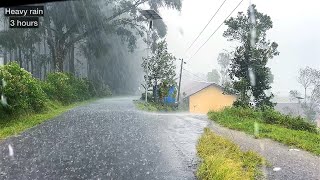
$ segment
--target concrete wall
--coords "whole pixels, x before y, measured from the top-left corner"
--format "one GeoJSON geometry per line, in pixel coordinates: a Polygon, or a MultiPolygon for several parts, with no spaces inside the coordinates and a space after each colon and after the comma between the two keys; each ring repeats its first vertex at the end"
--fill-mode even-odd
{"type": "Polygon", "coordinates": [[[210,86],[206,88],[205,88],[189,97],[189,111],[193,113],[200,113],[204,114],[210,111],[210,110],[217,111],[223,109],[224,107],[231,106],[236,99],[236,96],[230,95],[224,95],[222,90],[219,88],[214,86],[210,86]]]}

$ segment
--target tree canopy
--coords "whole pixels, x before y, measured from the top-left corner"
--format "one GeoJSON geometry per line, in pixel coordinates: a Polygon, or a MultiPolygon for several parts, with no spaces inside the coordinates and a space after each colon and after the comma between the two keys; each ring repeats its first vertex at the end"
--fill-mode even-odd
{"type": "Polygon", "coordinates": [[[246,13],[239,12],[236,18],[232,17],[225,21],[225,23],[228,27],[226,31],[222,34],[230,41],[233,41],[239,44],[233,53],[229,70],[229,74],[232,81],[233,89],[239,94],[239,98],[235,103],[235,105],[245,106],[249,106],[251,95],[253,98],[254,103],[259,107],[266,106],[271,106],[275,105],[270,101],[274,94],[266,95],[265,90],[271,89],[270,82],[270,75],[271,70],[267,66],[268,60],[279,54],[278,49],[277,51],[278,44],[267,39],[267,31],[272,28],[273,25],[270,16],[257,11],[256,6],[254,5],[250,5],[246,13]]]}

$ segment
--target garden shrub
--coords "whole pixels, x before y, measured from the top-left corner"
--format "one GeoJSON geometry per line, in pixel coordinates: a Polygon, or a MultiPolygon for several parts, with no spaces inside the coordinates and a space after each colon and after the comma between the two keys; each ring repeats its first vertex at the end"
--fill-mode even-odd
{"type": "Polygon", "coordinates": [[[77,97],[76,98],[76,93],[74,92],[74,88],[72,87],[70,78],[67,74],[59,72],[55,72],[57,73],[52,73],[48,74],[47,79],[43,84],[42,82],[42,87],[49,97],[49,98],[53,100],[57,100],[63,103],[64,104],[68,104],[72,102],[76,101],[77,97]]]}
{"type": "MultiPolygon", "coordinates": [[[[256,109],[252,108],[236,107],[233,107],[229,108],[225,108],[223,112],[234,117],[238,117],[243,120],[248,119],[252,119],[256,121],[263,122],[269,124],[274,124],[279,125],[285,128],[296,130],[309,131],[307,132],[317,133],[317,129],[316,126],[309,122],[304,118],[300,117],[301,116],[296,117],[289,115],[285,115],[271,108],[264,108],[263,110],[258,108],[256,109]]],[[[212,113],[209,112],[210,115],[213,116],[212,113]]]]}
{"type": "Polygon", "coordinates": [[[85,78],[78,78],[70,74],[58,72],[54,73],[50,73],[48,76],[46,81],[42,83],[42,87],[49,97],[53,100],[57,100],[65,104],[69,104],[73,102],[86,100],[92,97],[100,97],[109,96],[112,94],[109,86],[91,82],[85,78]]]}
{"type": "Polygon", "coordinates": [[[317,130],[316,126],[312,124],[305,119],[300,116],[296,117],[288,115],[281,114],[281,113],[272,109],[267,109],[263,111],[262,118],[265,123],[272,124],[277,124],[283,126],[283,127],[295,130],[300,130],[307,131],[315,133],[317,132],[317,130]]]}
{"type": "Polygon", "coordinates": [[[87,81],[89,82],[89,90],[92,96],[98,97],[102,97],[111,96],[112,94],[112,92],[110,88],[107,84],[101,83],[91,81],[87,81]]]}
{"type": "Polygon", "coordinates": [[[47,98],[46,95],[42,89],[40,84],[42,84],[38,80],[32,77],[31,73],[30,73],[22,68],[15,62],[12,62],[0,67],[0,95],[3,95],[3,98],[6,98],[7,103],[1,103],[0,106],[3,112],[8,114],[12,114],[13,112],[17,113],[31,111],[38,112],[42,110],[46,107],[47,98]]]}

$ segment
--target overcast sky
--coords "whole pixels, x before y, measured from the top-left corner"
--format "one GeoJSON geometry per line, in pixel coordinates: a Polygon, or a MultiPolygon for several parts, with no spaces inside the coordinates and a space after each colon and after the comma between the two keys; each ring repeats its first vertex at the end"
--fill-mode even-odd
{"type": "MultiPolygon", "coordinates": [[[[320,69],[320,3],[316,0],[308,0],[304,1],[292,0],[253,0],[252,3],[257,5],[258,11],[268,14],[271,18],[273,22],[273,28],[267,34],[268,39],[277,42],[279,46],[280,55],[270,60],[268,66],[271,67],[272,72],[275,76],[275,80],[273,84],[273,92],[279,95],[286,96],[291,89],[299,89],[296,81],[298,74],[299,68],[308,66],[320,69]]],[[[223,25],[203,48],[198,53],[194,58],[188,60],[202,44],[213,32],[236,6],[241,0],[227,0],[224,5],[208,27],[191,49],[186,52],[187,49],[224,0],[183,0],[183,6],[181,12],[166,9],[161,11],[161,15],[168,26],[168,33],[167,38],[169,49],[177,58],[185,58],[188,64],[184,67],[194,73],[203,73],[205,74],[215,68],[219,68],[217,61],[218,54],[225,49],[232,50],[234,45],[230,42],[226,41],[222,34],[227,27],[223,25]]],[[[242,11],[246,11],[249,4],[249,0],[245,0],[231,16],[236,16],[237,12],[242,11]]]]}

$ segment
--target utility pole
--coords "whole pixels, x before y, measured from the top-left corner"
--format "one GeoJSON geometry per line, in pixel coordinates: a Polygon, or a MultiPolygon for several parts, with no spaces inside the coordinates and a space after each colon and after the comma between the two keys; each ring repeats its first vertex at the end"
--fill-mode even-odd
{"type": "Polygon", "coordinates": [[[180,74],[179,81],[178,93],[178,97],[177,100],[179,104],[180,97],[181,83],[182,76],[183,64],[186,64],[186,61],[185,63],[182,57],[181,62],[180,74]]]}
{"type": "MultiPolygon", "coordinates": [[[[147,47],[148,45],[147,52],[147,66],[146,73],[147,79],[148,77],[148,73],[149,59],[149,47],[150,43],[149,41],[150,37],[150,32],[152,28],[153,22],[153,20],[160,19],[162,19],[159,15],[155,10],[143,10],[139,12],[143,15],[143,16],[147,18],[149,25],[147,32],[147,47]]],[[[146,81],[145,92],[145,102],[147,102],[148,85],[148,79],[146,81]]]]}
{"type": "Polygon", "coordinates": [[[146,86],[145,93],[145,102],[147,103],[148,85],[148,74],[149,58],[149,35],[151,28],[152,24],[152,20],[150,20],[148,19],[149,24],[149,28],[147,32],[147,47],[148,45],[147,50],[147,62],[146,75],[147,77],[146,84],[145,88],[146,86]]]}

